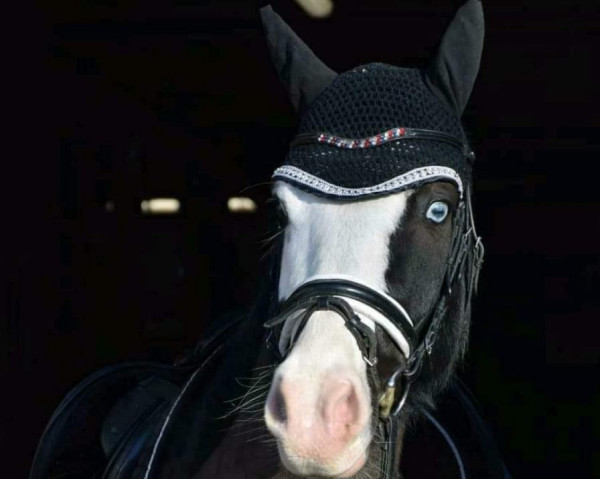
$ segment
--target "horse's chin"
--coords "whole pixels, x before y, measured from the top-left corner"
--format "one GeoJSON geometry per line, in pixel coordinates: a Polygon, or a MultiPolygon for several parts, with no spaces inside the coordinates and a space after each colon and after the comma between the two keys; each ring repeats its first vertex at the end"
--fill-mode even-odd
{"type": "Polygon", "coordinates": [[[350,478],[357,474],[366,464],[368,457],[368,439],[365,445],[361,443],[365,441],[358,441],[337,457],[326,460],[322,458],[318,458],[302,455],[277,440],[279,455],[282,463],[288,471],[295,475],[302,476],[314,476],[338,478],[350,478]]]}

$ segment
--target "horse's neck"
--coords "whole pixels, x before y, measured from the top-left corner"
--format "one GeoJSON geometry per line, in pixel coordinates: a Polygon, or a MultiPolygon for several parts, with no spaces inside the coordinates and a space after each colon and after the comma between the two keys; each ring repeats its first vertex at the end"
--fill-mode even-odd
{"type": "Polygon", "coordinates": [[[268,351],[261,351],[251,377],[242,377],[231,378],[246,385],[247,389],[241,398],[232,398],[231,403],[231,414],[235,414],[235,418],[222,439],[194,479],[213,479],[217,477],[225,479],[246,479],[250,478],[263,479],[290,479],[294,477],[282,468],[280,463],[275,440],[268,431],[264,422],[262,411],[271,381],[270,360],[268,351]]]}
{"type": "Polygon", "coordinates": [[[203,465],[195,479],[212,479],[216,478],[239,479],[253,478],[260,479],[289,477],[280,474],[280,465],[276,445],[267,435],[266,427],[260,425],[251,418],[240,417],[227,432],[223,439],[203,465]]]}

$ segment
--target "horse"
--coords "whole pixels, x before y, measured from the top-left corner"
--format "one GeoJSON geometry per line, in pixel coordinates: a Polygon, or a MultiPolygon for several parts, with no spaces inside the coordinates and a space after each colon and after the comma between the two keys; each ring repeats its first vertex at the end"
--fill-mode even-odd
{"type": "MultiPolygon", "coordinates": [[[[260,10],[273,63],[302,121],[284,164],[274,171],[270,216],[272,224],[269,268],[260,297],[249,314],[223,325],[179,364],[125,363],[97,372],[72,391],[56,410],[38,446],[30,478],[69,477],[138,478],[320,478],[391,479],[400,477],[405,447],[426,419],[431,430],[426,444],[436,444],[433,434],[445,445],[434,448],[436,458],[445,446],[458,478],[467,477],[465,461],[454,441],[433,413],[441,395],[449,387],[462,406],[463,421],[482,431],[470,399],[451,379],[467,347],[472,301],[484,248],[476,233],[472,209],[471,171],[475,157],[459,122],[477,75],[483,43],[483,15],[480,1],[469,0],[456,13],[426,71],[372,63],[339,75],[325,65],[269,6],[260,10]]],[[[488,477],[508,477],[502,461],[496,461],[488,477]]],[[[494,448],[488,436],[480,432],[478,437],[494,448]]]]}

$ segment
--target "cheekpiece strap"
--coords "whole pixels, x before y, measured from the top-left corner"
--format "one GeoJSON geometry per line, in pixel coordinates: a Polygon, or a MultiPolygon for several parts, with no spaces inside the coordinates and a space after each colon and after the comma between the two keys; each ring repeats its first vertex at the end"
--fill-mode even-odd
{"type": "Polygon", "coordinates": [[[475,155],[468,145],[458,138],[450,134],[441,131],[422,129],[401,127],[397,127],[367,138],[356,139],[346,138],[327,133],[304,133],[297,136],[291,143],[290,147],[317,143],[329,145],[345,149],[361,149],[380,146],[386,143],[410,139],[419,139],[439,141],[449,144],[459,149],[471,164],[475,159],[475,155]]]}

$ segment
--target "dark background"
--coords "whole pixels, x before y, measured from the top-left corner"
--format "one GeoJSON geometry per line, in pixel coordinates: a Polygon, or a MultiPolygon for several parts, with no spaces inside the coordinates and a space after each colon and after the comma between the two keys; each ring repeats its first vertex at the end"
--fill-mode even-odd
{"type": "MultiPolygon", "coordinates": [[[[5,17],[7,55],[3,59],[5,138],[2,159],[2,304],[0,330],[2,477],[24,478],[38,438],[57,403],[77,381],[101,366],[126,359],[152,358],[169,361],[196,342],[209,322],[226,312],[251,306],[262,266],[260,241],[266,231],[265,203],[270,173],[284,156],[296,120],[269,62],[258,21],[257,2],[246,0],[144,2],[140,1],[92,0],[25,3],[5,17]],[[141,215],[139,201],[151,196],[174,196],[182,200],[182,212],[167,218],[141,215]],[[226,199],[257,183],[245,193],[260,206],[254,215],[229,214],[226,199]],[[105,210],[106,201],[114,202],[114,212],[105,210]]],[[[598,165],[598,59],[600,14],[597,2],[567,1],[506,2],[485,1],[487,39],[479,79],[464,118],[478,155],[475,200],[477,225],[488,249],[475,311],[470,352],[461,374],[477,395],[514,476],[600,477],[597,454],[600,425],[598,380],[600,296],[598,165]]],[[[312,21],[290,0],[273,4],[322,59],[338,72],[374,60],[403,65],[425,65],[459,2],[414,0],[338,1],[331,19],[312,21]]]]}

